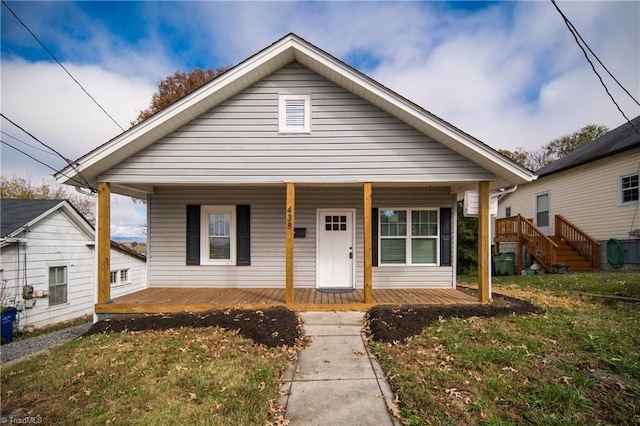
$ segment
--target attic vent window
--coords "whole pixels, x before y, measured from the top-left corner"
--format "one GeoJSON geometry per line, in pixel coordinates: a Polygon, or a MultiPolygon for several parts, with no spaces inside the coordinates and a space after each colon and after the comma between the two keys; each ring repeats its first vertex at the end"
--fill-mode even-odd
{"type": "Polygon", "coordinates": [[[279,95],[279,133],[310,133],[310,95],[279,95]]]}

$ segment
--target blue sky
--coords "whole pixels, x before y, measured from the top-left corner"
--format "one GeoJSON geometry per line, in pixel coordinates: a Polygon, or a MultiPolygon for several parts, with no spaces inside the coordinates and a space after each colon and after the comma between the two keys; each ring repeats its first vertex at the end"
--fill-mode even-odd
{"type": "MultiPolygon", "coordinates": [[[[551,140],[591,123],[616,127],[625,121],[604,91],[550,1],[504,2],[129,2],[8,2],[9,6],[103,106],[124,128],[148,103],[158,80],[178,70],[234,65],[292,31],[411,100],[495,148],[537,148],[551,140]]],[[[2,112],[70,158],[77,158],[117,135],[121,130],[93,104],[2,5],[1,10],[2,112]]],[[[561,8],[604,63],[635,97],[640,99],[640,1],[558,1],[561,8]]],[[[51,171],[2,145],[2,173],[5,177],[28,176],[37,182],[51,171]]],[[[144,210],[123,198],[114,203],[114,235],[131,235],[140,231],[134,224],[145,222],[144,210]]],[[[640,115],[640,109],[606,78],[616,99],[629,118],[640,115]]],[[[20,143],[20,148],[59,169],[62,161],[20,143]]],[[[29,139],[2,120],[2,130],[25,141],[29,139]]]]}

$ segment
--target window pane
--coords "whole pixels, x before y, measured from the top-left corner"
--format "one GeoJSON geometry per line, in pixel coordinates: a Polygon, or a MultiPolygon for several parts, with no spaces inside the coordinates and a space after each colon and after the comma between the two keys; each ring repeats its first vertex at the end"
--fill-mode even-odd
{"type": "Polygon", "coordinates": [[[406,211],[400,210],[383,210],[380,212],[381,234],[383,236],[402,236],[406,235],[406,223],[407,219],[406,215],[406,211]]]}
{"type": "Polygon", "coordinates": [[[209,213],[209,236],[230,236],[230,213],[209,213]]]}
{"type": "Polygon", "coordinates": [[[427,263],[431,264],[436,263],[436,239],[412,239],[411,245],[412,249],[412,264],[423,264],[427,263]]]}
{"type": "Polygon", "coordinates": [[[412,235],[417,236],[436,236],[438,231],[437,218],[437,212],[433,210],[416,210],[412,212],[412,235]]]}
{"type": "Polygon", "coordinates": [[[639,199],[639,175],[633,175],[621,178],[622,184],[622,202],[624,203],[638,201],[639,199]]]}
{"type": "Polygon", "coordinates": [[[405,239],[383,239],[380,241],[381,249],[381,263],[390,264],[402,264],[406,263],[406,246],[405,239]]]}
{"type": "Polygon", "coordinates": [[[209,251],[210,255],[210,259],[230,259],[230,238],[226,237],[209,237],[210,247],[209,251]]]}
{"type": "Polygon", "coordinates": [[[56,268],[49,268],[49,284],[52,285],[56,284],[56,268]]]}
{"type": "Polygon", "coordinates": [[[544,226],[549,226],[549,216],[548,212],[544,211],[546,212],[538,212],[537,215],[537,219],[536,224],[541,227],[544,226]]]}
{"type": "Polygon", "coordinates": [[[544,194],[536,196],[536,225],[542,227],[549,226],[549,194],[544,194]]]}
{"type": "Polygon", "coordinates": [[[632,189],[624,190],[623,193],[623,202],[627,202],[638,201],[639,199],[639,192],[638,188],[634,188],[632,189]]]}
{"type": "Polygon", "coordinates": [[[547,194],[537,195],[537,211],[548,211],[549,209],[549,195],[547,194]]]}

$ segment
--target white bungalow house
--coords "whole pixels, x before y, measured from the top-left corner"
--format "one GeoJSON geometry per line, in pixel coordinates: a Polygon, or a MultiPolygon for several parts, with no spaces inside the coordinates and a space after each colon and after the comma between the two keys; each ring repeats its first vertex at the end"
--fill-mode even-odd
{"type": "MultiPolygon", "coordinates": [[[[1,199],[0,203],[1,213],[0,265],[2,290],[1,301],[3,307],[11,306],[19,309],[19,328],[46,326],[92,314],[94,305],[96,264],[95,245],[95,232],[90,223],[66,200],[1,199]]],[[[110,245],[111,264],[109,276],[110,290],[115,297],[145,288],[146,283],[146,270],[145,257],[112,241],[110,245]]]]}
{"type": "Polygon", "coordinates": [[[553,264],[566,264],[570,270],[589,270],[618,268],[635,269],[640,268],[640,212],[639,208],[640,150],[640,120],[639,116],[539,170],[537,180],[520,186],[513,192],[500,199],[496,224],[496,241],[502,251],[516,251],[522,259],[523,267],[528,267],[527,263],[537,260],[550,270],[553,264]],[[530,247],[531,241],[539,246],[530,247]]]}
{"type": "Polygon", "coordinates": [[[177,102],[85,155],[55,176],[62,183],[73,185],[79,172],[98,192],[98,232],[99,236],[98,313],[155,312],[204,309],[222,306],[260,306],[284,304],[301,309],[334,309],[338,303],[357,310],[375,303],[401,303],[402,297],[428,290],[455,293],[456,200],[466,189],[480,190],[480,301],[489,301],[489,192],[533,180],[532,174],[488,146],[432,114],[294,34],[289,34],[177,102]],[[108,287],[110,192],[146,199],[148,208],[148,289],[125,297],[114,298],[108,287]]]}

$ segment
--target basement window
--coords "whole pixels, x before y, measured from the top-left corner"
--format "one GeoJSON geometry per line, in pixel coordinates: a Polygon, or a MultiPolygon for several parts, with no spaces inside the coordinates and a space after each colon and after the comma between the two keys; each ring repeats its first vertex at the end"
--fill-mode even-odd
{"type": "Polygon", "coordinates": [[[310,133],[310,95],[279,95],[279,133],[310,133]]]}

